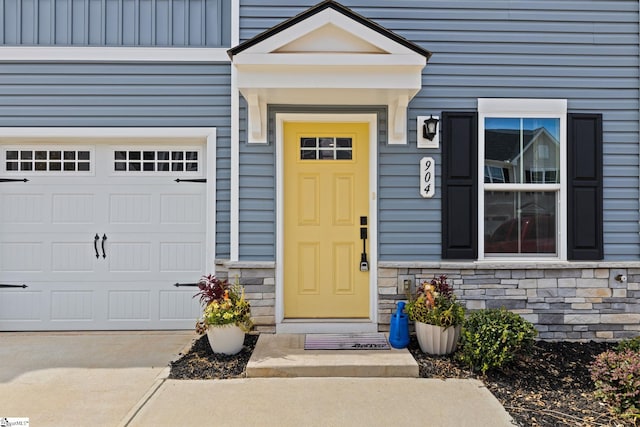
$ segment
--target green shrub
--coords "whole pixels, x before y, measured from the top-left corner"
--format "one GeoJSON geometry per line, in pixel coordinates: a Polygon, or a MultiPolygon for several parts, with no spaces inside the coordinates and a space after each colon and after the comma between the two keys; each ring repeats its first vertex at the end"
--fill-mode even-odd
{"type": "Polygon", "coordinates": [[[616,351],[620,352],[628,349],[636,352],[640,351],[640,336],[620,341],[616,347],[616,351]]]}
{"type": "Polygon", "coordinates": [[[537,332],[532,324],[520,316],[503,308],[501,309],[488,309],[475,311],[468,316],[463,325],[457,358],[474,370],[484,373],[491,369],[502,366],[510,362],[520,350],[532,345],[537,332]]]}
{"type": "Polygon", "coordinates": [[[595,396],[608,404],[612,412],[628,417],[640,418],[640,352],[628,348],[620,351],[612,350],[601,353],[590,366],[590,373],[596,389],[595,396]]]}

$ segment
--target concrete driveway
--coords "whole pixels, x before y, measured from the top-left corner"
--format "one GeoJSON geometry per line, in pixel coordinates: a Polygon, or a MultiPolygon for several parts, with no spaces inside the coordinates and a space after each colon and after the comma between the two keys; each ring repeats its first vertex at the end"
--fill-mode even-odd
{"type": "Polygon", "coordinates": [[[167,375],[169,362],[178,358],[179,353],[188,349],[195,336],[193,331],[175,331],[129,332],[84,332],[70,333],[52,332],[30,333],[0,333],[0,418],[29,418],[31,426],[117,426],[127,422],[145,396],[153,393],[167,375]]]}

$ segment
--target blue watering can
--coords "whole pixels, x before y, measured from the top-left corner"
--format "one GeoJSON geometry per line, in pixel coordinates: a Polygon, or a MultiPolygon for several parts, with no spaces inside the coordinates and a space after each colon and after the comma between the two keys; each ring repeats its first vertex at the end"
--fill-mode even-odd
{"type": "Polygon", "coordinates": [[[392,347],[399,349],[407,347],[410,339],[409,337],[408,316],[403,311],[406,303],[403,301],[398,301],[396,312],[392,314],[390,325],[389,342],[392,347]]]}

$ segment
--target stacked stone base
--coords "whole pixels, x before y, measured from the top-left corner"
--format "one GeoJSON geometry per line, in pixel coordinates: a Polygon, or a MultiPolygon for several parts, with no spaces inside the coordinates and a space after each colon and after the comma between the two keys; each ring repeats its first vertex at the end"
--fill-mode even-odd
{"type": "MultiPolygon", "coordinates": [[[[446,275],[459,298],[469,310],[503,307],[521,315],[535,325],[541,340],[617,340],[640,335],[640,263],[521,263],[470,263],[379,262],[377,270],[378,331],[388,331],[391,315],[395,310],[397,301],[407,299],[407,292],[415,292],[415,285],[441,275],[446,275]]],[[[218,262],[216,275],[242,284],[250,301],[257,332],[274,333],[276,329],[276,270],[274,262],[218,262]]]]}
{"type": "Polygon", "coordinates": [[[454,287],[454,291],[469,310],[503,307],[522,316],[534,324],[539,333],[539,338],[545,340],[617,340],[640,335],[640,263],[588,263],[530,264],[438,263],[380,263],[378,270],[379,321],[381,329],[385,331],[397,300],[406,299],[405,283],[410,280],[411,292],[415,291],[415,284],[430,280],[436,276],[446,275],[454,287]]]}
{"type": "Polygon", "coordinates": [[[252,318],[254,322],[254,331],[258,333],[275,333],[275,300],[276,296],[275,285],[275,263],[271,262],[223,262],[221,261],[216,263],[216,275],[220,278],[226,278],[232,283],[238,282],[245,288],[245,297],[251,302],[251,308],[252,318]]]}

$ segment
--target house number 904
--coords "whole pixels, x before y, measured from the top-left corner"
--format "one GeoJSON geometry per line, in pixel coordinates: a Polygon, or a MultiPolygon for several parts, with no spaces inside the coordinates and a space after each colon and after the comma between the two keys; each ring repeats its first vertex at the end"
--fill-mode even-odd
{"type": "Polygon", "coordinates": [[[423,157],[420,162],[420,193],[423,198],[432,198],[435,194],[435,162],[433,158],[429,157],[423,157]]]}

